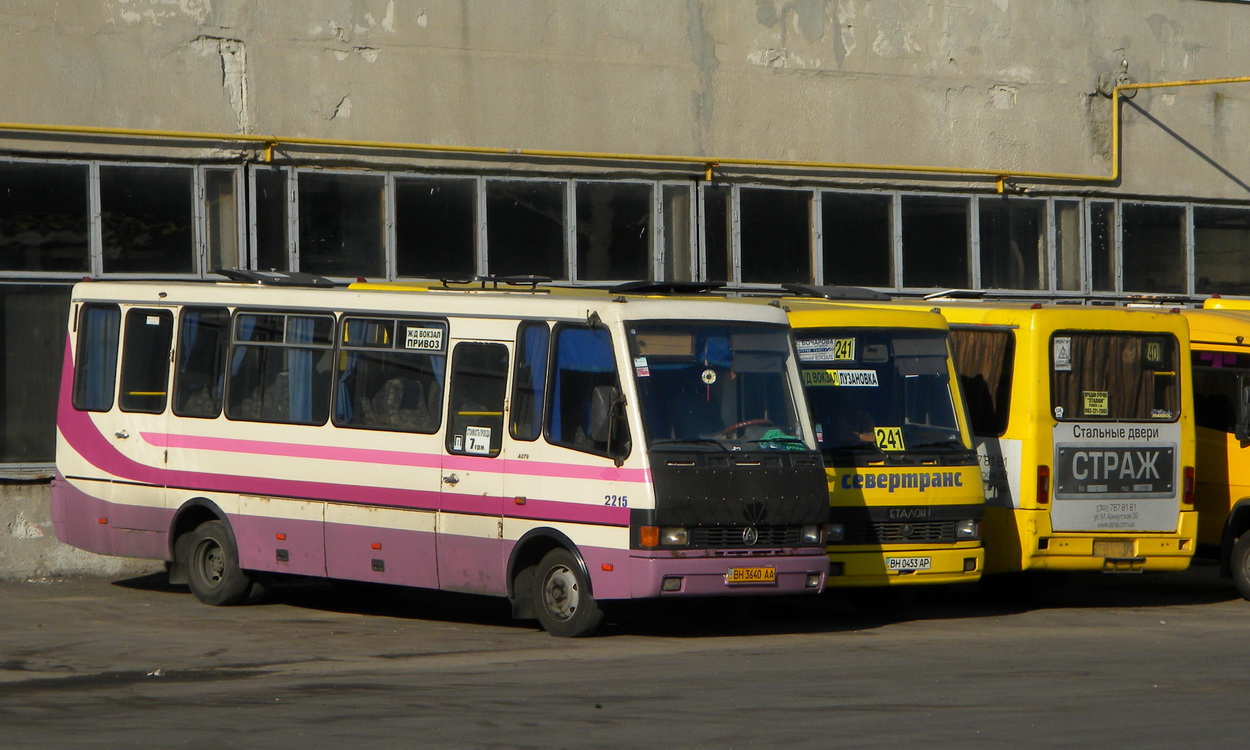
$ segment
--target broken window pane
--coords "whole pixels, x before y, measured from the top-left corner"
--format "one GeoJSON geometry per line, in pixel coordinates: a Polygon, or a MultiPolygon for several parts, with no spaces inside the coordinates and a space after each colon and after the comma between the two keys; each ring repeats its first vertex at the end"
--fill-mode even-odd
{"type": "Polygon", "coordinates": [[[299,219],[299,271],[326,276],[362,276],[378,278],[384,275],[384,241],[383,222],[384,178],[379,175],[312,173],[305,172],[298,175],[299,219]]]}
{"type": "Polygon", "coordinates": [[[192,210],[192,169],[176,167],[104,166],[99,167],[103,269],[104,273],[127,273],[158,274],[191,273],[196,270],[192,210]]]}
{"type": "Polygon", "coordinates": [[[487,181],[486,193],[488,272],[494,275],[536,275],[559,279],[568,279],[565,250],[565,183],[552,181],[487,181]]]}
{"type": "Polygon", "coordinates": [[[88,168],[84,165],[66,165],[39,163],[0,163],[0,271],[89,272],[88,168]]]}
{"type": "Polygon", "coordinates": [[[964,198],[925,196],[902,196],[902,226],[903,286],[917,288],[966,288],[970,286],[968,227],[969,200],[964,198]]]}
{"type": "Polygon", "coordinates": [[[1217,294],[1250,295],[1250,211],[1232,208],[1212,208],[1194,207],[1195,294],[1217,294]]]}
{"type": "Polygon", "coordinates": [[[893,247],[891,226],[892,196],[886,195],[835,193],[823,193],[822,198],[823,263],[825,284],[885,287],[893,286],[891,271],[891,260],[893,247]]]}
{"type": "Polygon", "coordinates": [[[476,184],[474,180],[397,177],[395,181],[396,221],[396,274],[401,277],[439,277],[447,273],[474,274],[476,269],[475,259],[476,235],[474,217],[476,184]]]}
{"type": "Polygon", "coordinates": [[[986,199],[979,202],[981,286],[986,289],[1019,289],[1038,290],[1047,288],[1044,234],[1046,207],[1044,200],[1008,199],[986,199]]]}
{"type": "Polygon", "coordinates": [[[692,220],[691,188],[683,185],[666,185],[662,187],[664,227],[664,276],[665,280],[688,281],[693,279],[691,232],[692,220]]]}
{"type": "Polygon", "coordinates": [[[1091,263],[1090,276],[1091,290],[1096,291],[1116,291],[1115,232],[1115,204],[1108,202],[1090,202],[1090,255],[1091,263]]]}
{"type": "Polygon", "coordinates": [[[253,172],[255,191],[255,236],[257,260],[257,269],[290,271],[289,252],[289,200],[287,170],[281,169],[257,169],[253,172]]]}
{"type": "Polygon", "coordinates": [[[585,280],[644,280],[653,277],[650,270],[651,246],[652,188],[651,184],[594,182],[577,182],[576,187],[577,215],[577,278],[585,280]]]}
{"type": "Polygon", "coordinates": [[[812,237],[810,212],[812,192],[806,191],[743,188],[740,193],[741,273],[743,283],[811,282],[812,237]]]}
{"type": "Polygon", "coordinates": [[[1123,291],[1184,293],[1186,289],[1185,212],[1183,207],[1124,203],[1122,207],[1123,291]]]}
{"type": "Polygon", "coordinates": [[[729,186],[716,186],[708,185],[703,188],[704,231],[705,245],[704,252],[705,272],[704,279],[710,281],[734,282],[732,258],[732,190],[729,186]]]}
{"type": "Polygon", "coordinates": [[[210,170],[205,170],[205,201],[206,231],[209,271],[219,268],[238,268],[243,266],[240,251],[238,200],[238,172],[234,170],[210,170]]]}

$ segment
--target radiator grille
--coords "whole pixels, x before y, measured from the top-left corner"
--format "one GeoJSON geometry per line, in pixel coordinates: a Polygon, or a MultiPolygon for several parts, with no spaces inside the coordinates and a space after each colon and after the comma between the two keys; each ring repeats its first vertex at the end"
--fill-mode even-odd
{"type": "Polygon", "coordinates": [[[772,526],[755,527],[758,534],[758,541],[751,545],[745,544],[743,536],[747,526],[726,526],[724,527],[697,527],[690,530],[692,546],[721,548],[726,547],[744,547],[797,546],[801,538],[801,527],[772,526]]]}
{"type": "Polygon", "coordinates": [[[859,523],[848,525],[846,543],[855,544],[878,544],[924,542],[955,542],[957,521],[888,522],[859,523]]]}

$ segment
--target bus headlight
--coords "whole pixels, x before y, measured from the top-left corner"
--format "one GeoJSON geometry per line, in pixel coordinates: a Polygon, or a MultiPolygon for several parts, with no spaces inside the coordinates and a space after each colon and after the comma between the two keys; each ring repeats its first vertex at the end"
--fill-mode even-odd
{"type": "Polygon", "coordinates": [[[842,542],[845,538],[845,525],[840,523],[835,523],[826,525],[826,538],[827,542],[842,542]]]}
{"type": "Polygon", "coordinates": [[[807,544],[818,545],[823,543],[821,533],[822,527],[818,525],[806,525],[801,528],[801,539],[803,544],[807,544]]]}
{"type": "Polygon", "coordinates": [[[956,526],[956,539],[977,539],[979,535],[979,525],[977,521],[973,519],[967,519],[958,522],[956,526]]]}
{"type": "Polygon", "coordinates": [[[662,527],[660,530],[660,546],[685,546],[689,544],[689,535],[687,529],[683,527],[662,527]]]}

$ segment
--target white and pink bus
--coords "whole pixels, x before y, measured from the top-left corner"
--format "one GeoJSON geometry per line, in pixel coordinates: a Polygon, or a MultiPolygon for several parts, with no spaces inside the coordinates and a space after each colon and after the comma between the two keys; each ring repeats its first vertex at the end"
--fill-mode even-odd
{"type": "Polygon", "coordinates": [[[82,282],[74,288],[59,404],[57,467],[52,496],[54,526],[61,541],[96,553],[166,560],[173,583],[186,583],[200,601],[218,606],[258,599],[274,575],[312,576],[507,596],[517,618],[534,619],[555,636],[584,636],[599,626],[605,601],[660,597],[818,593],[825,583],[824,527],[829,513],[824,470],[813,439],[786,317],[779,308],[666,296],[645,288],[615,293],[553,293],[538,284],[477,283],[425,289],[346,288],[303,274],[231,271],[227,282],[82,282]]]}

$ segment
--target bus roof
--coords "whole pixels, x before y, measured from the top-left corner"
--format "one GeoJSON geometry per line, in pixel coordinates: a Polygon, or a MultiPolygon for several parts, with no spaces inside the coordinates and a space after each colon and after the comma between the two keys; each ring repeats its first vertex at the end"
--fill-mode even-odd
{"type": "Polygon", "coordinates": [[[1204,305],[1203,309],[1184,309],[1183,314],[1189,324],[1191,341],[1199,345],[1216,345],[1229,348],[1250,348],[1250,343],[1245,342],[1250,339],[1250,307],[1238,309],[1208,308],[1204,305]]]}
{"type": "Polygon", "coordinates": [[[327,288],[212,281],[83,281],[74,286],[72,297],[75,301],[97,300],[152,305],[217,305],[252,308],[300,308],[342,310],[388,314],[585,320],[592,311],[598,314],[601,320],[704,319],[788,324],[783,311],[778,307],[737,304],[718,297],[627,295],[592,289],[570,293],[547,293],[543,290],[511,291],[478,288],[471,293],[421,285],[354,284],[346,287],[327,288]]]}

